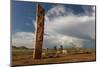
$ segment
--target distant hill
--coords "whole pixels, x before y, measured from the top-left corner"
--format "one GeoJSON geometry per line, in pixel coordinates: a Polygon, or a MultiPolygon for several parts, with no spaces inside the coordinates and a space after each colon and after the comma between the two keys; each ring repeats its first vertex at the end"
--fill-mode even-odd
{"type": "Polygon", "coordinates": [[[13,49],[30,49],[24,46],[16,47],[17,46],[12,46],[13,49]]]}

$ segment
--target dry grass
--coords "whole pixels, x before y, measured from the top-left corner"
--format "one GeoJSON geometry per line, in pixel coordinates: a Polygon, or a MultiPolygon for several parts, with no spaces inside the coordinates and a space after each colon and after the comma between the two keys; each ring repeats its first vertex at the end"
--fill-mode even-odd
{"type": "Polygon", "coordinates": [[[15,49],[17,50],[13,50],[12,55],[13,59],[12,57],[13,65],[13,66],[18,65],[25,65],[34,64],[32,65],[39,64],[44,64],[59,63],[70,62],[74,62],[89,61],[95,61],[96,59],[95,53],[95,49],[78,49],[81,51],[79,52],[78,53],[76,49],[74,49],[75,52],[70,52],[72,51],[74,50],[71,49],[67,49],[69,52],[68,54],[56,54],[58,55],[54,54],[53,50],[49,50],[49,54],[45,54],[47,55],[45,57],[44,55],[42,59],[38,59],[38,60],[33,59],[33,50],[28,50],[30,49],[24,50],[19,50],[15,49]],[[50,57],[48,56],[50,55],[53,54],[51,55],[55,57],[50,57]]]}

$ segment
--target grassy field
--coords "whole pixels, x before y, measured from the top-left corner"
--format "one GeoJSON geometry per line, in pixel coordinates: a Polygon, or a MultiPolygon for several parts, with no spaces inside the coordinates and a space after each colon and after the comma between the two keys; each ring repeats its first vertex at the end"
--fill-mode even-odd
{"type": "Polygon", "coordinates": [[[74,62],[89,61],[95,61],[96,59],[95,49],[91,48],[67,48],[63,50],[67,50],[67,53],[65,54],[59,54],[61,53],[58,54],[57,55],[53,49],[48,49],[48,51],[47,53],[45,49],[42,51],[45,52],[45,55],[42,56],[42,59],[35,60],[33,57],[34,54],[32,49],[14,49],[16,48],[12,49],[12,59],[13,63],[12,61],[13,65],[13,66],[20,65],[27,65],[34,64],[32,65],[41,64],[46,64],[57,63],[74,62]]]}

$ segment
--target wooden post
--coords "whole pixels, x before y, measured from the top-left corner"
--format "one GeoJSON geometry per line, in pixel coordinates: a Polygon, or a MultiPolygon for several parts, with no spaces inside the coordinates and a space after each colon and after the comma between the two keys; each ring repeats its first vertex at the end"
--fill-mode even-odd
{"type": "Polygon", "coordinates": [[[45,12],[43,8],[38,4],[37,3],[37,8],[36,13],[37,11],[36,16],[36,26],[35,39],[35,45],[34,56],[33,54],[34,58],[35,59],[41,59],[42,57],[42,47],[43,41],[44,27],[44,18],[45,12]]]}

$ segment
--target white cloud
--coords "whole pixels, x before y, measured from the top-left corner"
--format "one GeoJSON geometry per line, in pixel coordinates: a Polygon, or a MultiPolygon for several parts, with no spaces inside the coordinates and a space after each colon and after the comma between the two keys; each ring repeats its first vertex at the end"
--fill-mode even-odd
{"type": "Polygon", "coordinates": [[[95,16],[95,6],[85,6],[81,7],[83,8],[86,15],[91,16],[95,16]]]}
{"type": "MultiPolygon", "coordinates": [[[[86,46],[93,47],[95,46],[95,42],[94,41],[92,42],[91,40],[95,39],[95,17],[96,16],[92,15],[91,16],[87,14],[87,11],[89,14],[88,10],[86,11],[85,7],[84,9],[86,13],[84,14],[80,15],[76,15],[72,13],[74,12],[70,9],[66,10],[64,6],[60,5],[56,5],[58,6],[55,6],[49,10],[48,11],[45,16],[45,26],[44,30],[45,28],[44,33],[45,33],[43,43],[43,48],[53,48],[55,44],[58,48],[61,44],[62,45],[65,47],[72,47],[74,43],[75,48],[76,47],[84,47],[86,46]]],[[[15,45],[20,46],[24,46],[32,48],[34,44],[34,33],[30,32],[18,32],[14,34],[13,33],[12,40],[12,44],[15,45]]],[[[36,23],[33,25],[36,26],[36,23]]]]}
{"type": "Polygon", "coordinates": [[[12,45],[19,46],[25,46],[29,48],[33,48],[34,46],[34,33],[30,32],[18,32],[12,35],[12,45]]]}
{"type": "Polygon", "coordinates": [[[52,47],[57,46],[59,49],[60,45],[63,45],[65,49],[67,46],[67,48],[70,47],[74,47],[72,46],[77,47],[95,47],[95,42],[90,40],[83,39],[69,36],[65,35],[67,36],[63,35],[57,35],[59,34],[55,35],[49,35],[45,36],[47,35],[44,36],[43,47],[46,48],[54,48],[52,47]]]}
{"type": "Polygon", "coordinates": [[[71,15],[72,12],[73,11],[68,8],[69,9],[64,9],[66,8],[62,5],[58,5],[53,7],[47,12],[46,16],[47,14],[47,16],[51,16],[51,15],[55,17],[57,17],[63,15],[68,15],[70,13],[71,15]],[[67,10],[69,13],[66,13],[67,10]]]}
{"type": "Polygon", "coordinates": [[[85,45],[89,45],[89,47],[90,47],[96,44],[93,44],[93,45],[89,44],[89,41],[90,43],[92,39],[95,39],[95,16],[93,15],[94,11],[92,12],[90,12],[91,8],[89,7],[85,7],[83,8],[85,12],[84,14],[80,15],[75,15],[72,10],[70,11],[66,10],[68,11],[66,11],[64,6],[60,5],[62,6],[56,6],[52,8],[46,13],[45,20],[45,34],[49,35],[45,38],[44,39],[44,45],[48,47],[49,46],[50,48],[52,44],[52,46],[55,45],[60,45],[58,44],[63,45],[69,47],[71,47],[73,43],[74,45],[75,43],[75,47],[83,47],[85,45]],[[88,43],[84,43],[85,42],[86,42],[88,43]],[[52,35],[52,39],[51,37],[52,35]]]}
{"type": "Polygon", "coordinates": [[[49,10],[48,11],[45,16],[45,21],[52,20],[56,18],[56,17],[68,15],[72,15],[73,10],[69,9],[68,7],[66,10],[64,5],[58,5],[53,7],[49,10]],[[66,11],[67,11],[67,12],[66,13],[66,11]]]}
{"type": "MultiPolygon", "coordinates": [[[[71,13],[73,11],[67,12],[65,13],[64,6],[62,12],[63,13],[66,14],[67,13],[72,15],[67,15],[63,16],[59,14],[60,15],[56,17],[53,17],[52,21],[50,18],[50,20],[46,20],[45,23],[46,23],[45,26],[45,32],[47,33],[54,34],[58,34],[56,33],[61,34],[63,34],[76,37],[91,38],[92,38],[93,35],[94,37],[95,29],[95,17],[93,16],[83,15],[85,16],[81,15],[83,16],[78,16],[71,13]]],[[[58,7],[56,8],[55,7],[50,9],[50,12],[49,10],[47,14],[49,14],[49,15],[54,12],[55,13],[55,12],[60,13],[59,10],[56,9],[58,8],[63,8],[59,6],[55,6],[58,7]],[[53,9],[53,11],[51,10],[53,9]]],[[[49,18],[49,16],[47,15],[45,16],[49,18]]],[[[55,14],[52,15],[56,16],[55,15],[55,14]]]]}
{"type": "Polygon", "coordinates": [[[93,12],[93,16],[95,16],[95,14],[96,10],[94,9],[97,7],[93,6],[95,7],[92,7],[93,12]]]}

